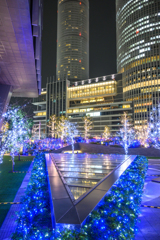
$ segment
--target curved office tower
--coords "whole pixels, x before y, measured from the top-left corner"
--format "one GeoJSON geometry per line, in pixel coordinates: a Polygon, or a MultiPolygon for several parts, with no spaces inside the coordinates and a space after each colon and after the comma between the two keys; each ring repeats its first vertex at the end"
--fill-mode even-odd
{"type": "Polygon", "coordinates": [[[89,78],[89,0],[58,0],[58,22],[57,37],[58,35],[57,42],[57,79],[59,80],[61,79],[80,80],[89,78]]]}
{"type": "Polygon", "coordinates": [[[139,125],[146,124],[149,120],[149,111],[160,102],[160,60],[159,62],[160,51],[160,1],[156,0],[135,0],[116,0],[116,10],[117,32],[117,71],[123,73],[123,92],[124,100],[133,101],[134,109],[134,123],[137,128],[142,127],[139,125]]]}

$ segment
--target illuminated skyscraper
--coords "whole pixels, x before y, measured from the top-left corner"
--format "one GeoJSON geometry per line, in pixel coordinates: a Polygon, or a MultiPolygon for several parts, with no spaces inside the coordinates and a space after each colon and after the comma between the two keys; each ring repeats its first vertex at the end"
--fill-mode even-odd
{"type": "Polygon", "coordinates": [[[140,127],[140,125],[145,124],[149,121],[149,111],[160,102],[160,60],[159,62],[160,51],[160,1],[156,0],[116,0],[116,10],[117,32],[117,71],[123,73],[122,77],[123,85],[123,94],[124,100],[133,101],[134,111],[134,122],[135,126],[140,127]]]}
{"type": "Polygon", "coordinates": [[[67,78],[71,80],[80,80],[89,78],[89,0],[58,0],[58,16],[57,39],[57,79],[59,80],[67,78]]]}

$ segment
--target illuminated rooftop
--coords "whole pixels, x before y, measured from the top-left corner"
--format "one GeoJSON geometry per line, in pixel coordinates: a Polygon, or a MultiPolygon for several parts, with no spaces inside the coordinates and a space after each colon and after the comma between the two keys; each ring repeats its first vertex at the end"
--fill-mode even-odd
{"type": "Polygon", "coordinates": [[[75,88],[76,87],[83,87],[81,88],[86,87],[83,85],[103,84],[101,85],[106,84],[112,84],[114,82],[122,79],[122,74],[113,74],[111,75],[107,75],[94,78],[87,79],[80,81],[72,82],[74,81],[68,81],[68,87],[69,91],[71,88],[71,90],[75,88]]]}

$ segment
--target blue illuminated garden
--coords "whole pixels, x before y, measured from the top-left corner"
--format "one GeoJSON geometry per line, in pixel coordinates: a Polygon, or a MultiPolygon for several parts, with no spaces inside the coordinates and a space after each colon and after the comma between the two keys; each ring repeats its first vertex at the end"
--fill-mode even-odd
{"type": "MultiPolygon", "coordinates": [[[[151,126],[137,131],[131,127],[129,118],[125,112],[122,118],[122,127],[117,135],[113,137],[107,125],[101,137],[89,137],[89,131],[92,125],[92,119],[87,116],[84,120],[85,135],[82,137],[78,135],[77,126],[63,116],[59,118],[53,115],[48,123],[49,133],[49,138],[44,138],[36,134],[32,121],[28,118],[20,107],[11,107],[4,116],[4,122],[2,130],[0,134],[1,143],[0,148],[0,162],[2,167],[6,157],[10,158],[10,163],[11,169],[7,174],[14,175],[23,173],[17,170],[17,160],[21,164],[28,155],[32,155],[33,161],[25,172],[28,179],[26,186],[26,190],[21,200],[12,204],[19,204],[18,215],[18,219],[10,219],[16,226],[12,231],[11,240],[53,239],[58,240],[62,239],[67,240],[71,239],[76,240],[80,239],[89,240],[107,239],[111,240],[118,239],[134,239],[138,230],[137,226],[146,175],[148,167],[148,161],[147,157],[136,154],[130,154],[130,149],[134,149],[153,152],[159,149],[160,139],[153,129],[157,129],[159,135],[160,131],[160,121],[155,122],[153,113],[152,116],[151,126]],[[84,149],[78,149],[76,144],[84,144],[84,149]],[[87,213],[85,212],[92,201],[93,206],[87,213]],[[69,206],[63,213],[65,206],[64,198],[69,206]],[[120,152],[123,148],[124,153],[116,154],[116,147],[120,152]],[[85,217],[81,218],[79,214],[80,211],[84,212],[85,217]],[[103,154],[112,149],[111,153],[103,154]],[[57,198],[53,195],[59,193],[57,198]],[[59,180],[54,181],[54,177],[59,180]],[[75,220],[78,215],[79,220],[75,220]],[[80,207],[78,211],[78,203],[80,207]]],[[[18,184],[23,184],[22,176],[18,184]]]]}
{"type": "Polygon", "coordinates": [[[77,239],[133,239],[137,229],[137,220],[140,208],[145,176],[148,165],[148,160],[144,157],[137,156],[132,163],[113,186],[109,192],[87,218],[83,226],[79,230],[75,228],[74,230],[61,227],[58,227],[54,230],[52,230],[48,187],[46,170],[45,155],[43,154],[39,154],[35,158],[31,177],[27,188],[25,197],[23,199],[23,206],[21,212],[19,213],[18,224],[15,232],[11,239],[77,239]]]}

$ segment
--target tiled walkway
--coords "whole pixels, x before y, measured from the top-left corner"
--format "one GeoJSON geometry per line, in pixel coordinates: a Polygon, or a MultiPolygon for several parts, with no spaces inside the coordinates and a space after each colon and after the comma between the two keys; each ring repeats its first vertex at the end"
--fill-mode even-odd
{"type": "MultiPolygon", "coordinates": [[[[148,208],[142,207],[140,217],[139,215],[140,222],[138,225],[138,233],[135,238],[135,240],[160,240],[160,209],[152,208],[148,208]]],[[[152,179],[158,178],[155,176],[147,176],[145,184],[145,188],[143,197],[142,202],[143,205],[151,206],[160,207],[160,183],[152,182],[152,179]]],[[[149,160],[149,168],[147,174],[150,175],[160,175],[160,159],[158,160],[156,159],[152,160],[153,159],[149,160]]]]}
{"type": "MultiPolygon", "coordinates": [[[[16,223],[17,217],[16,212],[19,212],[21,208],[22,204],[14,204],[16,205],[12,205],[4,221],[0,230],[0,240],[10,240],[11,238],[10,239],[11,234],[15,231],[16,227],[16,223]]],[[[21,185],[21,186],[18,191],[14,200],[14,202],[20,202],[21,197],[24,196],[25,191],[29,181],[31,175],[31,171],[33,166],[33,162],[32,162],[29,168],[29,173],[27,173],[21,185]]]]}

